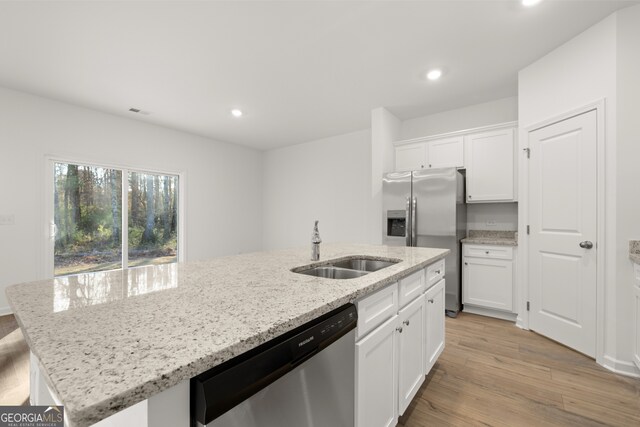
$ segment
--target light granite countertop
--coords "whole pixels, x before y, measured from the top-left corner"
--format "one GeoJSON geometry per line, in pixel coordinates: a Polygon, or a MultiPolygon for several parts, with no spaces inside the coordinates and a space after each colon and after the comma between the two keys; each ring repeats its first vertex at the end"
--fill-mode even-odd
{"type": "Polygon", "coordinates": [[[445,256],[450,251],[442,249],[341,244],[322,244],[320,261],[361,255],[402,260],[399,263],[356,279],[334,280],[292,273],[292,268],[311,264],[308,248],[245,254],[189,263],[171,264],[73,276],[9,286],[6,293],[30,349],[39,358],[46,381],[64,404],[66,417],[73,426],[88,426],[151,396],[222,363],[335,308],[358,299],[445,256]]]}
{"type": "Polygon", "coordinates": [[[470,230],[467,237],[461,240],[462,243],[471,244],[501,245],[504,246],[517,246],[517,232],[513,231],[476,230],[470,230]]]}
{"type": "Polygon", "coordinates": [[[630,259],[636,263],[640,264],[640,240],[630,240],[629,243],[629,255],[630,259]]]}

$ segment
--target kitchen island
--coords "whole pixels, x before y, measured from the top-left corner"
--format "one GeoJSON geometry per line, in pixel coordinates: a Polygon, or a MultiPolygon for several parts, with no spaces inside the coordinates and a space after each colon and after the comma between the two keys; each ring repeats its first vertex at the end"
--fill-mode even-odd
{"type": "Polygon", "coordinates": [[[349,302],[353,302],[445,257],[448,251],[442,249],[337,244],[323,246],[320,264],[329,259],[363,256],[396,259],[398,263],[358,278],[335,280],[293,273],[291,269],[311,264],[308,248],[246,254],[195,262],[154,266],[72,276],[11,286],[6,292],[14,313],[32,353],[32,365],[58,403],[62,403],[70,426],[89,426],[170,389],[205,371],[349,302]]]}

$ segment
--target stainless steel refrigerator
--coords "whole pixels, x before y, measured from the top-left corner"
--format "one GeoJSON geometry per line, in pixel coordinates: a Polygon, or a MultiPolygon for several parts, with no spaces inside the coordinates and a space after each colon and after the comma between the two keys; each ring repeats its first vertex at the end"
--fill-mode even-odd
{"type": "Polygon", "coordinates": [[[383,176],[383,244],[395,246],[408,246],[445,248],[451,251],[445,259],[445,307],[448,315],[455,316],[461,308],[461,241],[466,235],[466,208],[464,194],[464,176],[454,168],[390,173],[383,176]]]}

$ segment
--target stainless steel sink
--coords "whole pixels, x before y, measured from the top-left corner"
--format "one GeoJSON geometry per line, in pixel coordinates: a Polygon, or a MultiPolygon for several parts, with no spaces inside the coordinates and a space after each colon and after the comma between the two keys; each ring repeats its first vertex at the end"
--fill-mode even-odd
{"type": "Polygon", "coordinates": [[[355,259],[350,259],[342,261],[335,262],[330,265],[336,267],[369,272],[374,272],[386,267],[396,264],[399,261],[391,261],[375,260],[363,258],[359,258],[355,259]]]}
{"type": "Polygon", "coordinates": [[[336,279],[350,279],[364,276],[365,275],[382,269],[400,262],[400,260],[389,259],[383,260],[370,259],[365,257],[359,258],[330,260],[326,261],[319,265],[299,268],[294,268],[292,272],[318,277],[336,279]]]}
{"type": "Polygon", "coordinates": [[[360,271],[341,268],[330,266],[322,266],[300,271],[296,271],[297,273],[309,275],[318,277],[336,279],[350,279],[360,277],[369,273],[365,271],[360,271]]]}

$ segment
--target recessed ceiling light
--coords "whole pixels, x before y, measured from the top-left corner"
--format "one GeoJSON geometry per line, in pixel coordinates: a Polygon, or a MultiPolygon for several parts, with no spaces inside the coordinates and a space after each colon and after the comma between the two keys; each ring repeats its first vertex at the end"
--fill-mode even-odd
{"type": "Polygon", "coordinates": [[[231,112],[232,115],[237,118],[242,116],[243,114],[242,110],[238,109],[232,109],[231,112]]]}
{"type": "Polygon", "coordinates": [[[522,0],[522,5],[526,7],[530,7],[535,5],[539,3],[540,3],[541,0],[522,0]]]}
{"type": "Polygon", "coordinates": [[[435,69],[430,71],[426,75],[429,80],[438,80],[442,75],[442,71],[439,69],[435,69]]]}

